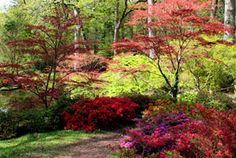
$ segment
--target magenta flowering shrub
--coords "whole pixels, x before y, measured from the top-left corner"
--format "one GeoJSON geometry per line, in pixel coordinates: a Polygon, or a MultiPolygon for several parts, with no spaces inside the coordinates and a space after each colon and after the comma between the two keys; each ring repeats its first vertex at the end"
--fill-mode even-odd
{"type": "Polygon", "coordinates": [[[156,115],[151,115],[140,120],[138,120],[136,128],[127,131],[127,135],[120,141],[120,147],[130,150],[135,151],[135,153],[141,157],[147,156],[166,157],[187,157],[185,158],[193,157],[200,158],[204,157],[211,158],[236,157],[236,115],[234,111],[224,112],[213,109],[206,108],[200,104],[194,104],[191,109],[188,109],[188,114],[182,112],[183,108],[178,112],[163,112],[163,111],[156,115]]]}
{"type": "Polygon", "coordinates": [[[93,131],[91,130],[100,129],[113,128],[119,125],[124,124],[131,121],[136,117],[136,111],[139,106],[139,105],[132,102],[129,98],[105,97],[98,97],[93,100],[89,99],[85,99],[76,103],[72,105],[71,105],[69,110],[63,112],[62,115],[65,124],[64,129],[82,130],[93,131]]]}

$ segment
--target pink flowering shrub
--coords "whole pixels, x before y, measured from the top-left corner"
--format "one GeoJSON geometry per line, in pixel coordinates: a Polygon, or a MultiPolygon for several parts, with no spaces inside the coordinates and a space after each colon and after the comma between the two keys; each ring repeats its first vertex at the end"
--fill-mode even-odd
{"type": "Polygon", "coordinates": [[[153,113],[147,110],[144,118],[138,121],[136,129],[127,130],[127,135],[121,140],[120,147],[133,151],[135,150],[136,156],[145,157],[143,156],[166,157],[204,157],[211,158],[236,157],[236,114],[234,111],[224,112],[213,109],[207,108],[200,104],[193,105],[189,105],[187,109],[186,106],[180,106],[172,107],[173,112],[169,111],[168,105],[164,105],[165,108],[161,107],[153,113]],[[166,111],[160,110],[161,109],[166,109],[166,111]]]}
{"type": "Polygon", "coordinates": [[[124,124],[132,121],[136,116],[136,111],[139,106],[138,104],[133,103],[130,99],[126,98],[108,97],[98,97],[93,100],[88,99],[84,99],[72,105],[71,105],[69,110],[63,112],[62,115],[65,124],[64,128],[66,129],[81,130],[85,130],[89,131],[94,130],[99,128],[100,129],[113,128],[121,124],[124,124]]]}

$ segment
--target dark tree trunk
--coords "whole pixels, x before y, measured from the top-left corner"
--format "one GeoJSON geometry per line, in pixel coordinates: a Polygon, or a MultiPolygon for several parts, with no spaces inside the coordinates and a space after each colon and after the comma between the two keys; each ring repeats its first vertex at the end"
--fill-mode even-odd
{"type": "Polygon", "coordinates": [[[215,17],[217,12],[218,6],[217,7],[218,3],[218,0],[212,0],[212,6],[211,17],[215,17]]]}
{"type": "MultiPolygon", "coordinates": [[[[119,17],[120,13],[119,15],[120,0],[116,0],[115,3],[115,16],[114,31],[114,40],[112,41],[117,42],[118,42],[119,38],[120,29],[125,19],[133,10],[128,10],[128,0],[125,0],[125,5],[121,15],[121,17],[119,17]]],[[[117,53],[116,49],[115,51],[114,49],[114,55],[118,54],[117,53]]]]}

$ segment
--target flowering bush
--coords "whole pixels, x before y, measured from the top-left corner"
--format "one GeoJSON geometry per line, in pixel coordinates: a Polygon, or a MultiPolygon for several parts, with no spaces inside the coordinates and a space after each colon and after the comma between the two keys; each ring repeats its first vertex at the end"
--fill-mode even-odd
{"type": "Polygon", "coordinates": [[[172,104],[172,102],[168,99],[160,99],[156,100],[154,103],[150,103],[149,102],[148,107],[147,109],[143,111],[143,117],[148,117],[152,116],[157,115],[162,111],[173,111],[175,107],[174,108],[174,104],[172,104]]]}
{"type": "Polygon", "coordinates": [[[214,109],[206,108],[200,104],[195,104],[187,108],[180,108],[179,112],[176,110],[172,112],[166,111],[167,112],[162,111],[156,115],[147,115],[143,119],[139,120],[135,129],[128,130],[127,135],[121,140],[120,147],[131,150],[131,151],[135,150],[137,155],[142,157],[146,156],[167,157],[207,157],[211,158],[218,157],[236,157],[236,113],[232,111],[226,112],[222,112],[214,109]]]}
{"type": "Polygon", "coordinates": [[[122,124],[129,122],[136,117],[136,109],[140,106],[137,104],[133,103],[130,99],[126,98],[121,98],[111,97],[113,98],[105,97],[98,98],[100,97],[98,97],[93,100],[88,99],[84,99],[72,105],[71,105],[69,110],[62,113],[63,119],[65,123],[65,129],[81,130],[85,130],[89,131],[94,130],[100,128],[100,129],[116,127],[117,125],[122,124]]]}
{"type": "Polygon", "coordinates": [[[3,79],[2,82],[3,86],[8,86],[13,82],[9,79],[3,79]]]}

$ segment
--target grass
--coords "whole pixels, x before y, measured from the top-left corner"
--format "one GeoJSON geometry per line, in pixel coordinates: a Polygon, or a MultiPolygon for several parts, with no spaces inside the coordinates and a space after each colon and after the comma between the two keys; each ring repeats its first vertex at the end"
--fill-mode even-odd
{"type": "Polygon", "coordinates": [[[65,150],[65,146],[71,145],[79,141],[79,140],[88,139],[96,135],[97,132],[89,133],[82,131],[56,131],[54,132],[29,134],[18,138],[8,140],[4,140],[0,141],[0,158],[26,158],[33,157],[48,158],[56,156],[60,151],[65,150]]]}

